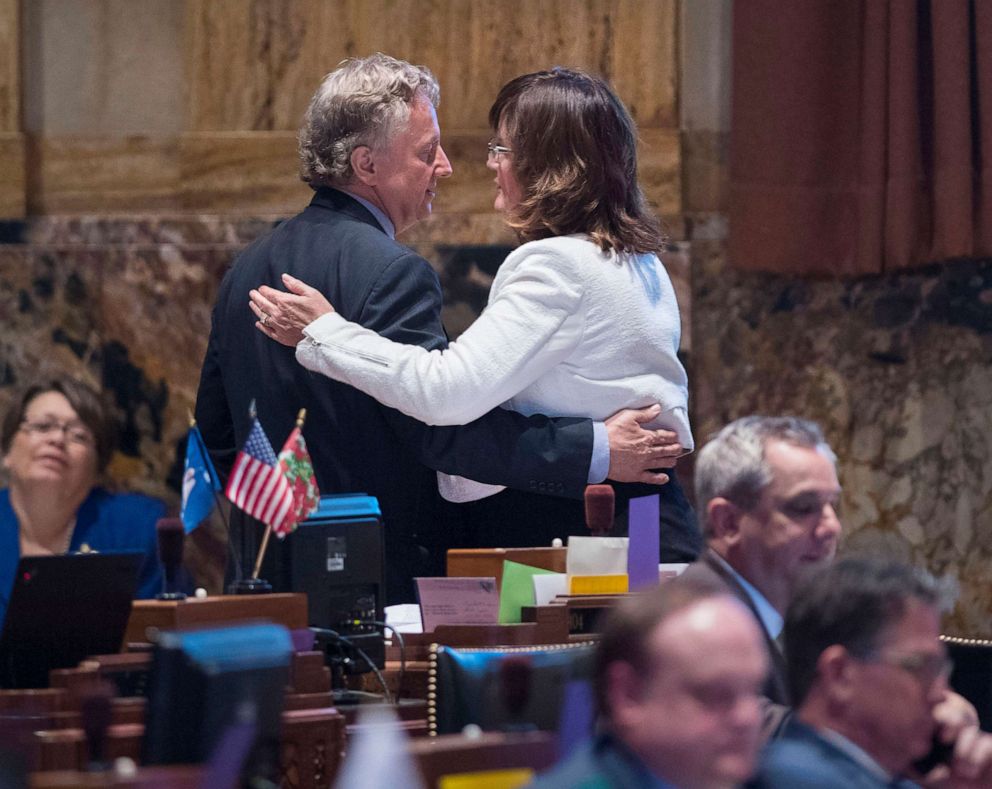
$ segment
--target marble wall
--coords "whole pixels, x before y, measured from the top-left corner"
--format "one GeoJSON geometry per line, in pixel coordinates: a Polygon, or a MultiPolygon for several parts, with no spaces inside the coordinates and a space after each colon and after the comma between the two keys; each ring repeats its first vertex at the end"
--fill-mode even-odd
{"type": "MultiPolygon", "coordinates": [[[[271,225],[274,218],[232,219],[188,215],[172,217],[46,217],[0,223],[0,323],[5,328],[0,342],[0,413],[4,412],[20,387],[35,379],[68,373],[106,392],[120,423],[120,440],[104,481],[111,487],[135,490],[161,497],[177,510],[185,437],[209,327],[210,311],[218,285],[235,252],[271,225]]],[[[216,515],[213,524],[194,533],[188,560],[199,581],[216,592],[220,587],[224,553],[224,530],[216,515]]]]}
{"type": "Polygon", "coordinates": [[[843,494],[841,516],[845,529],[841,552],[882,555],[910,561],[958,581],[963,592],[946,626],[949,633],[989,636],[992,632],[992,577],[992,310],[992,260],[959,260],[915,272],[848,282],[810,281],[735,272],[726,266],[719,241],[694,243],[693,295],[695,340],[692,372],[697,433],[707,435],[735,417],[751,413],[796,414],[819,421],[838,455],[843,494]]]}
{"type": "Polygon", "coordinates": [[[730,121],[729,0],[701,0],[683,5],[682,36],[684,116],[682,122],[684,236],[691,260],[693,349],[690,368],[694,425],[700,441],[730,420],[753,413],[798,415],[821,422],[839,458],[839,475],[843,486],[841,554],[864,553],[900,558],[956,580],[962,593],[945,623],[946,633],[992,637],[992,408],[992,260],[942,261],[922,270],[852,281],[806,280],[736,271],[726,256],[730,121]]]}

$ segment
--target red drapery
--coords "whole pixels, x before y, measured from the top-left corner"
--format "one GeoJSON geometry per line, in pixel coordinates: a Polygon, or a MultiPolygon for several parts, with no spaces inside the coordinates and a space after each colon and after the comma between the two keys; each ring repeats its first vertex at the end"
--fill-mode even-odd
{"type": "Polygon", "coordinates": [[[992,256],[992,0],[734,0],[729,262],[737,268],[816,276],[854,276],[894,270],[958,256],[992,256]]]}

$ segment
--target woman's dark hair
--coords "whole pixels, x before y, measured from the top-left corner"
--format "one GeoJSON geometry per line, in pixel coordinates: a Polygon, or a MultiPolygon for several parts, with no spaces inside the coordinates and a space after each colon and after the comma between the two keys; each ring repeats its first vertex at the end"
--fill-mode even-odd
{"type": "Polygon", "coordinates": [[[93,434],[98,471],[102,472],[107,467],[115,447],[117,434],[116,424],[99,393],[87,385],[67,377],[55,377],[34,382],[26,388],[4,416],[0,430],[0,449],[6,454],[25,417],[28,406],[37,397],[48,392],[58,392],[64,396],[77,414],[80,420],[93,434]]]}
{"type": "Polygon", "coordinates": [[[511,149],[510,164],[525,196],[509,213],[509,224],[524,241],[585,232],[603,251],[662,253],[666,241],[658,220],[649,207],[637,181],[636,126],[624,104],[603,79],[575,70],[555,67],[550,70],[523,75],[503,86],[489,112],[489,126],[507,136],[502,142],[511,149]]]}

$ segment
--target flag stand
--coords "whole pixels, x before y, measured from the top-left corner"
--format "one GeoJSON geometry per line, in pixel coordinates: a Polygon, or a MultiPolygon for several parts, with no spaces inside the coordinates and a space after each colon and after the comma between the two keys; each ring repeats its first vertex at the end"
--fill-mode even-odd
{"type": "Polygon", "coordinates": [[[259,581],[258,577],[267,548],[272,531],[272,525],[267,525],[265,530],[251,577],[249,580],[254,581],[259,581]]]}
{"type": "MultiPolygon", "coordinates": [[[[228,594],[252,594],[267,593],[272,591],[272,587],[269,582],[258,577],[263,563],[273,529],[272,524],[266,524],[262,539],[252,573],[250,578],[234,582],[228,588],[228,594]]],[[[297,430],[302,429],[306,415],[306,409],[300,409],[296,422],[297,430]]],[[[300,517],[305,517],[311,510],[301,516],[297,515],[295,523],[299,522],[300,517]]]]}

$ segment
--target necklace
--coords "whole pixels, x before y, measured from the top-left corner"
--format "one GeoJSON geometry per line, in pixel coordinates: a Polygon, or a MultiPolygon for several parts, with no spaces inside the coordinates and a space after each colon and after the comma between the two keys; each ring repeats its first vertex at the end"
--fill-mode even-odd
{"type": "MultiPolygon", "coordinates": [[[[51,553],[51,555],[63,555],[68,553],[71,546],[73,534],[76,524],[75,516],[67,525],[64,538],[60,542],[59,548],[49,551],[47,545],[36,539],[29,533],[25,534],[25,530],[21,529],[21,536],[22,548],[25,541],[31,544],[38,549],[42,549],[41,553],[51,553]]],[[[22,554],[26,553],[22,549],[22,554]]]]}

